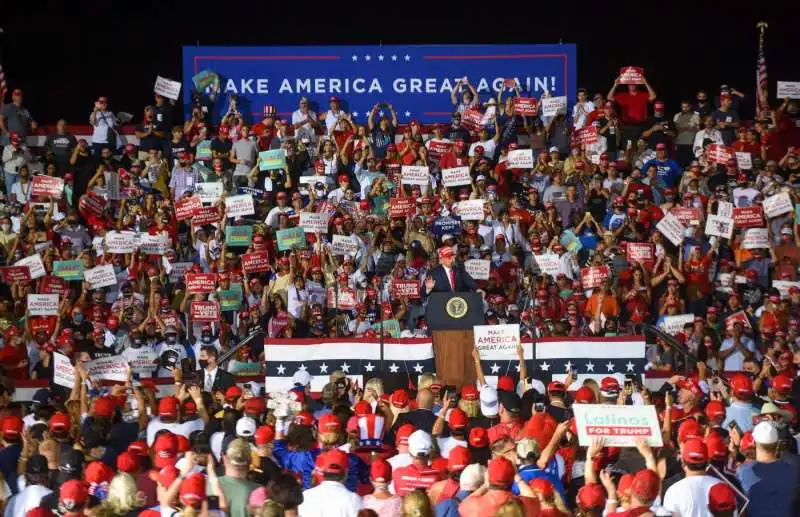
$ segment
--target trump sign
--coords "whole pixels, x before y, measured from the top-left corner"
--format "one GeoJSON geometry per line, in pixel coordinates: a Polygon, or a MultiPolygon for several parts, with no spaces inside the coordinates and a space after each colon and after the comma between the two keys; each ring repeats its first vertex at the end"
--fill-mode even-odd
{"type": "Polygon", "coordinates": [[[343,109],[352,114],[356,122],[365,124],[370,109],[377,103],[391,103],[397,112],[400,124],[415,119],[426,121],[448,120],[453,110],[449,97],[460,79],[466,78],[478,91],[483,102],[503,88],[511,95],[507,79],[514,79],[523,97],[540,98],[545,90],[552,96],[566,96],[572,101],[576,87],[576,48],[574,44],[555,45],[455,45],[433,46],[314,46],[292,47],[221,47],[187,46],[183,48],[183,100],[188,109],[194,87],[191,78],[206,69],[219,75],[220,92],[213,110],[218,115],[226,110],[230,94],[238,95],[238,110],[252,119],[260,120],[265,103],[276,105],[280,118],[288,118],[298,107],[299,97],[307,97],[314,111],[327,112],[331,95],[341,97],[343,109]]]}

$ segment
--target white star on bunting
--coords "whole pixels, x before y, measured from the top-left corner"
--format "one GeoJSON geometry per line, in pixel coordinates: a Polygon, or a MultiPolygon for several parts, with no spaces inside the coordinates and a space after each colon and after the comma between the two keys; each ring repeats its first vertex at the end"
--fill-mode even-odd
{"type": "Polygon", "coordinates": [[[364,366],[365,371],[370,372],[372,372],[375,368],[375,366],[370,362],[364,366]]]}
{"type": "Polygon", "coordinates": [[[384,62],[384,55],[380,54],[379,56],[378,54],[378,60],[382,62],[383,60],[384,62]]]}
{"type": "Polygon", "coordinates": [[[405,117],[409,117],[411,116],[411,112],[409,111],[405,111],[405,117]]]}
{"type": "Polygon", "coordinates": [[[495,363],[491,365],[491,373],[494,374],[498,373],[500,369],[500,366],[495,363]]]}
{"type": "Polygon", "coordinates": [[[349,373],[350,365],[345,362],[340,367],[341,370],[345,373],[349,373]]]}
{"type": "Polygon", "coordinates": [[[422,373],[423,371],[423,367],[421,364],[417,363],[413,368],[417,373],[422,373]]]}
{"type": "Polygon", "coordinates": [[[307,369],[307,367],[303,364],[302,363],[298,369],[300,371],[306,371],[307,369]]]}
{"type": "Polygon", "coordinates": [[[540,369],[543,371],[549,371],[550,367],[549,363],[545,362],[542,362],[540,365],[540,369]]]}
{"type": "Polygon", "coordinates": [[[366,56],[365,54],[365,60],[367,61],[371,61],[371,57],[368,53],[366,56]]]}
{"type": "Polygon", "coordinates": [[[392,61],[397,61],[397,55],[392,55],[391,57],[392,61]]]}
{"type": "Polygon", "coordinates": [[[625,365],[627,371],[630,372],[634,371],[634,369],[635,365],[631,362],[630,361],[625,365]]]}
{"type": "Polygon", "coordinates": [[[586,368],[587,372],[594,372],[594,364],[591,362],[590,362],[586,364],[586,368]]]}
{"type": "Polygon", "coordinates": [[[406,62],[408,62],[412,59],[411,58],[407,53],[404,58],[406,62]]]}
{"type": "Polygon", "coordinates": [[[572,368],[573,364],[571,361],[568,361],[565,365],[565,371],[569,372],[572,368]]]}
{"type": "Polygon", "coordinates": [[[382,109],[379,113],[379,116],[382,117],[386,114],[384,112],[382,109]]]}
{"type": "Polygon", "coordinates": [[[352,61],[356,62],[357,60],[358,62],[358,56],[354,54],[353,56],[352,54],[352,61]]]}
{"type": "Polygon", "coordinates": [[[284,375],[286,369],[281,363],[277,368],[278,375],[284,375]]]}
{"type": "Polygon", "coordinates": [[[351,116],[354,118],[358,117],[359,113],[360,112],[354,111],[352,113],[351,111],[351,116]]]}
{"type": "Polygon", "coordinates": [[[606,365],[608,372],[613,372],[614,370],[614,366],[613,362],[610,362],[606,364],[606,365]]]}
{"type": "Polygon", "coordinates": [[[399,370],[399,366],[394,363],[389,367],[391,373],[397,373],[399,370]]]}
{"type": "Polygon", "coordinates": [[[320,365],[320,373],[322,374],[326,374],[328,369],[328,365],[324,363],[320,365]]]}

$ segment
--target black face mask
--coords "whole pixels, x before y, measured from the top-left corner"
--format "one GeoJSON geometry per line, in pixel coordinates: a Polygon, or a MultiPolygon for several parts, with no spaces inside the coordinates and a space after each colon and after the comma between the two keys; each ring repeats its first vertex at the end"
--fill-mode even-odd
{"type": "Polygon", "coordinates": [[[201,358],[198,362],[199,365],[201,369],[205,369],[207,368],[209,363],[208,360],[203,360],[201,358]]]}
{"type": "Polygon", "coordinates": [[[166,339],[166,341],[170,344],[176,344],[177,342],[177,337],[173,335],[174,336],[168,336],[166,339]]]}
{"type": "Polygon", "coordinates": [[[211,336],[203,335],[201,339],[203,343],[208,344],[209,344],[212,342],[212,338],[211,336]]]}
{"type": "Polygon", "coordinates": [[[145,340],[140,338],[138,338],[133,341],[133,346],[134,348],[138,348],[144,345],[145,344],[145,340]]]}

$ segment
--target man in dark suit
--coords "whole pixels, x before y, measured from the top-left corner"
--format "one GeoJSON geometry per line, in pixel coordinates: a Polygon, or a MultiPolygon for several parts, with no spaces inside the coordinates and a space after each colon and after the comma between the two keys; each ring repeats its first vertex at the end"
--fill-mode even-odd
{"type": "Polygon", "coordinates": [[[437,292],[468,292],[477,290],[478,287],[475,281],[455,260],[455,254],[451,247],[446,246],[438,250],[440,264],[431,270],[426,279],[422,288],[422,295],[426,298],[430,293],[437,292]]]}
{"type": "Polygon", "coordinates": [[[218,367],[219,352],[215,346],[208,345],[201,347],[199,358],[199,363],[203,377],[201,386],[203,390],[211,392],[218,391],[224,392],[230,387],[235,385],[235,377],[228,372],[223,370],[218,367]]]}
{"type": "Polygon", "coordinates": [[[387,434],[387,443],[394,443],[395,435],[396,431],[404,424],[409,423],[419,430],[423,430],[429,434],[432,433],[433,426],[437,419],[437,415],[432,410],[434,403],[434,397],[432,392],[428,389],[422,389],[417,395],[417,408],[408,412],[399,414],[396,420],[387,434]]]}

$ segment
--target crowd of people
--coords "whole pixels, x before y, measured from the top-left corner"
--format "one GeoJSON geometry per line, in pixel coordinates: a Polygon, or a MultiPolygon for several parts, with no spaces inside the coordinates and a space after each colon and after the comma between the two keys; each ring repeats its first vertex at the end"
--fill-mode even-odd
{"type": "Polygon", "coordinates": [[[738,112],[746,94],[725,85],[671,107],[648,82],[624,85],[618,77],[607,94],[579,90],[570,112],[519,114],[517,86],[483,99],[468,82],[458,82],[450,124],[399,123],[393,105],[375,104],[363,125],[345,112],[338,97],[316,112],[307,98],[284,120],[270,103],[256,120],[238,110],[235,95],[219,121],[213,115],[218,92],[196,92],[184,124],[171,101],[158,95],[135,123],[136,142],[127,141],[108,98],[99,96],[89,116],[92,139],[77,139],[61,119],[40,148],[27,145],[38,127],[17,88],[0,110],[3,186],[0,202],[0,343],[0,413],[2,499],[7,517],[139,515],[322,516],[504,516],[566,515],[797,516],[800,467],[797,442],[800,350],[800,241],[794,204],[800,202],[800,104],[791,98],[757,106],[755,119],[738,112]],[[529,338],[632,335],[649,323],[663,330],[648,352],[648,367],[669,377],[658,393],[608,376],[571,391],[571,384],[501,375],[496,384],[445,386],[430,372],[413,381],[414,389],[385,392],[379,376],[360,386],[335,371],[320,394],[310,392],[311,375],[298,370],[288,394],[268,394],[260,383],[237,384],[236,375],[264,375],[264,347],[249,344],[224,355],[258,329],[270,338],[426,336],[426,295],[438,287],[430,272],[442,265],[452,282],[481,292],[488,324],[516,323],[529,338]],[[656,406],[664,446],[607,447],[601,439],[580,446],[572,407],[583,403],[656,406]],[[127,363],[127,381],[106,382],[92,374],[96,361],[119,356],[127,363]],[[31,379],[48,381],[29,404],[16,399],[14,382],[31,379]],[[511,167],[510,156],[532,149],[533,168],[511,167]],[[483,216],[467,218],[464,201],[482,201],[483,216]],[[321,220],[305,216],[322,213],[326,231],[291,231],[321,220]],[[418,166],[414,183],[405,181],[403,166],[418,166]],[[468,181],[455,184],[453,170],[463,167],[468,181]],[[65,385],[62,369],[75,368],[72,386],[65,385]],[[152,382],[158,376],[175,379],[166,389],[152,382]],[[481,124],[465,113],[483,112],[481,124]],[[55,306],[40,295],[58,295],[55,306]],[[487,262],[487,277],[476,277],[487,262]]]}

